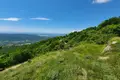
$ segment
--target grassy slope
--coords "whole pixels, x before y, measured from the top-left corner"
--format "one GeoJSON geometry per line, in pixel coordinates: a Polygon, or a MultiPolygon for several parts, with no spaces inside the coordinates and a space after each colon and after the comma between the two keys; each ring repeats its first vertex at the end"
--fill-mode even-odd
{"type": "Polygon", "coordinates": [[[120,38],[114,38],[109,41],[109,44],[112,48],[113,49],[106,52],[104,54],[103,51],[107,45],[101,45],[85,43],[82,43],[78,46],[69,50],[65,51],[61,51],[51,52],[41,56],[37,57],[30,61],[24,63],[20,65],[14,66],[11,68],[7,68],[9,69],[2,72],[0,72],[0,80],[39,80],[120,80],[120,58],[120,52],[119,48],[120,44],[120,38]],[[113,44],[111,43],[115,41],[118,43],[114,44],[113,44]]]}
{"type": "Polygon", "coordinates": [[[48,53],[42,56],[34,58],[33,60],[25,63],[15,68],[7,70],[7,71],[0,72],[0,76],[1,80],[39,80],[88,80],[86,79],[91,80],[119,80],[120,78],[120,66],[119,62],[120,58],[119,58],[120,53],[118,52],[114,52],[109,54],[102,53],[105,47],[104,45],[100,45],[84,43],[81,43],[79,46],[74,48],[70,50],[64,51],[60,51],[48,53]],[[104,58],[104,56],[109,56],[109,59],[104,60],[104,59],[100,59],[98,58],[102,56],[104,58]],[[114,55],[112,54],[114,53],[114,55]]]}

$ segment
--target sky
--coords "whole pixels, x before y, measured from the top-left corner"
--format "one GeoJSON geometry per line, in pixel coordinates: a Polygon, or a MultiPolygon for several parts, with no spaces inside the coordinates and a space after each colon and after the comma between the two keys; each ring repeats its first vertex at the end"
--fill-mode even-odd
{"type": "Polygon", "coordinates": [[[79,31],[88,27],[96,26],[103,21],[109,18],[117,16],[120,16],[120,0],[0,0],[0,33],[68,33],[74,31],[79,31]]]}

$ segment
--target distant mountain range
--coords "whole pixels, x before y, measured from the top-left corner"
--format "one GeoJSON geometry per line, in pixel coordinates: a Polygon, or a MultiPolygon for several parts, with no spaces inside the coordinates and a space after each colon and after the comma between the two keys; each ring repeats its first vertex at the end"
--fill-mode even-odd
{"type": "Polygon", "coordinates": [[[51,33],[43,33],[39,34],[39,36],[43,36],[46,37],[44,36],[50,37],[63,36],[65,36],[65,34],[59,34],[55,33],[57,34],[51,33]]]}
{"type": "Polygon", "coordinates": [[[36,40],[34,41],[44,39],[47,37],[45,36],[40,36],[32,34],[7,34],[3,33],[5,34],[0,34],[0,41],[18,41],[27,40],[31,40],[33,41],[36,40]]]}
{"type": "Polygon", "coordinates": [[[36,40],[34,41],[38,40],[45,39],[49,37],[61,36],[65,34],[43,34],[45,33],[39,34],[16,34],[18,33],[14,34],[0,33],[0,41],[15,41],[28,40],[32,40],[32,41],[36,40]]]}
{"type": "Polygon", "coordinates": [[[0,33],[0,45],[4,46],[2,45],[7,46],[5,45],[9,46],[7,45],[11,46],[12,45],[20,45],[29,44],[39,41],[47,39],[53,37],[57,36],[61,36],[64,34],[14,34],[16,33],[12,34],[4,33],[0,33]]]}

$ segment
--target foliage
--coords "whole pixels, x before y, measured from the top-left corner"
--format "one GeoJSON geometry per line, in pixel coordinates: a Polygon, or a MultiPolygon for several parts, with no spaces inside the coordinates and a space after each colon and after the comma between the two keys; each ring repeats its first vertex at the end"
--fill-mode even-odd
{"type": "Polygon", "coordinates": [[[62,51],[50,52],[35,58],[29,62],[24,63],[19,66],[20,67],[14,68],[8,68],[8,70],[6,71],[1,72],[0,75],[1,80],[8,80],[6,79],[13,80],[120,80],[120,52],[113,52],[110,54],[102,53],[102,52],[105,47],[105,45],[99,45],[92,43],[88,43],[82,42],[78,45],[80,46],[75,47],[70,50],[62,51]],[[110,58],[106,60],[100,60],[99,57],[105,57],[107,56],[110,58]],[[107,55],[104,55],[105,54],[107,55]]]}

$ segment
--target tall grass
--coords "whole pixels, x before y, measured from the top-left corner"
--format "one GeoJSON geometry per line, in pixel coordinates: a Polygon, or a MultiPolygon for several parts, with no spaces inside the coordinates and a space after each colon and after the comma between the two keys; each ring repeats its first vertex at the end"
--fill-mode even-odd
{"type": "Polygon", "coordinates": [[[105,47],[105,45],[100,45],[84,43],[81,43],[79,46],[74,48],[70,50],[65,51],[61,51],[51,52],[41,56],[37,57],[30,61],[23,64],[15,69],[10,69],[7,71],[0,72],[0,80],[120,80],[120,61],[119,63],[120,57],[120,52],[115,52],[114,56],[112,52],[112,54],[103,55],[103,53],[102,52],[105,47]],[[101,60],[97,59],[101,56],[107,56],[111,57],[107,60],[101,60]]]}

